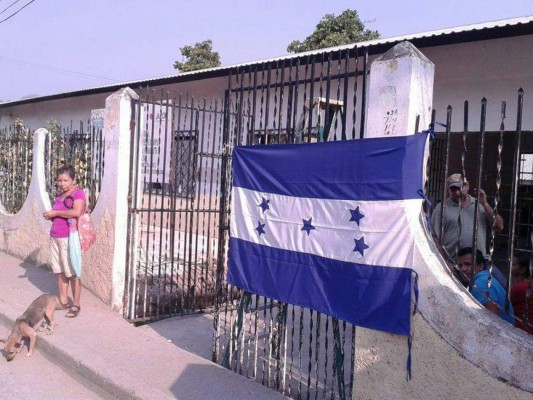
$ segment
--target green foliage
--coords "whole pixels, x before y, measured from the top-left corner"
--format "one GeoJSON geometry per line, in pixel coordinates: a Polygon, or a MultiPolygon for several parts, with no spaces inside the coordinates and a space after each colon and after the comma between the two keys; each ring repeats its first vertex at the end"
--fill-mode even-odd
{"type": "Polygon", "coordinates": [[[360,19],[356,10],[347,9],[339,15],[327,14],[323,17],[317,25],[315,31],[302,42],[298,40],[292,41],[287,48],[287,52],[295,53],[342,45],[368,40],[376,39],[380,37],[379,32],[366,29],[364,24],[360,19]]]}
{"type": "Polygon", "coordinates": [[[22,207],[27,196],[31,180],[32,172],[33,132],[25,126],[22,119],[16,118],[12,127],[0,128],[0,203],[7,212],[12,213],[18,212],[22,207]]]}
{"type": "Polygon", "coordinates": [[[91,137],[90,132],[86,132],[78,131],[72,132],[67,129],[62,128],[61,124],[55,119],[51,119],[47,121],[46,128],[50,134],[47,149],[45,150],[46,158],[46,170],[47,190],[52,201],[57,193],[56,183],[56,175],[58,168],[65,164],[73,166],[75,170],[77,183],[83,188],[88,190],[88,205],[91,209],[95,205],[97,192],[93,169],[94,163],[93,158],[94,156],[93,151],[99,144],[95,142],[91,142],[91,137]]]}
{"type": "Polygon", "coordinates": [[[220,57],[219,53],[213,51],[212,40],[205,40],[205,41],[197,43],[193,46],[185,46],[180,49],[181,54],[187,60],[183,62],[176,61],[173,65],[173,67],[181,72],[185,72],[216,67],[221,65],[220,57]]]}

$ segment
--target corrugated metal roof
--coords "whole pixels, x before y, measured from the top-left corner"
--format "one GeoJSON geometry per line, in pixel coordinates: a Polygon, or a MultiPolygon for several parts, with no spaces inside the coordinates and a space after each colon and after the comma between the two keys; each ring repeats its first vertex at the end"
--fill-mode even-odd
{"type": "Polygon", "coordinates": [[[360,48],[368,48],[371,55],[386,51],[386,47],[405,40],[410,41],[418,47],[436,46],[463,42],[533,34],[533,16],[522,17],[461,26],[393,37],[360,42],[352,44],[322,49],[301,53],[293,54],[267,59],[182,73],[159,77],[143,79],[79,90],[1,103],[0,108],[49,100],[92,94],[111,92],[127,86],[133,88],[148,86],[154,86],[210,78],[225,75],[232,69],[260,64],[287,60],[352,48],[356,45],[360,48]]]}

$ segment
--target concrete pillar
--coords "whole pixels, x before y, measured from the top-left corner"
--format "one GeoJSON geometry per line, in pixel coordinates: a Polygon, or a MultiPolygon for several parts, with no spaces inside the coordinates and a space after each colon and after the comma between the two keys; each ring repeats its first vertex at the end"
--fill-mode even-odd
{"type": "Polygon", "coordinates": [[[97,241],[84,257],[84,283],[93,292],[117,311],[122,312],[125,280],[127,244],[128,194],[130,176],[130,148],[133,128],[132,119],[134,115],[133,101],[139,98],[134,91],[128,88],[123,88],[106,98],[104,124],[105,152],[105,170],[100,194],[92,214],[93,219],[98,225],[98,236],[97,241]]]}
{"type": "Polygon", "coordinates": [[[368,92],[368,106],[365,131],[365,137],[401,136],[415,133],[417,115],[420,116],[419,130],[426,130],[431,120],[431,114],[433,94],[434,64],[430,61],[415,47],[409,42],[405,41],[398,44],[372,62],[370,70],[370,76],[368,92]]]}

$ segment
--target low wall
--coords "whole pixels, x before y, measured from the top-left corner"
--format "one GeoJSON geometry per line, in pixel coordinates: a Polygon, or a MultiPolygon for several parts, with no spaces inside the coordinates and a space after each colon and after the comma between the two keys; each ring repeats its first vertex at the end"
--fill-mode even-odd
{"type": "MultiPolygon", "coordinates": [[[[91,215],[97,232],[97,242],[83,255],[83,265],[82,280],[83,286],[100,298],[103,302],[119,312],[123,310],[126,258],[127,219],[128,213],[129,157],[132,125],[132,100],[138,97],[131,89],[126,88],[118,91],[106,99],[104,134],[105,138],[105,171],[102,181],[101,191],[91,215]]],[[[47,267],[50,263],[49,244],[49,234],[51,223],[43,218],[43,213],[51,209],[51,203],[46,190],[44,160],[45,139],[49,132],[43,128],[36,130],[34,140],[32,177],[28,195],[20,211],[15,214],[9,214],[0,206],[0,250],[34,264],[47,267]]]]}
{"type": "MultiPolygon", "coordinates": [[[[46,183],[44,173],[44,148],[46,137],[49,132],[45,129],[40,129],[35,132],[33,152],[34,156],[33,165],[33,173],[28,195],[20,211],[15,214],[10,214],[0,207],[0,228],[2,232],[0,239],[0,251],[13,255],[33,264],[48,268],[51,262],[50,257],[49,244],[51,221],[45,220],[43,216],[44,212],[50,210],[52,206],[46,188],[46,183]]],[[[113,282],[111,273],[113,268],[112,264],[114,248],[114,228],[111,216],[105,205],[106,201],[104,197],[98,201],[92,215],[93,222],[97,231],[97,241],[83,257],[82,281],[84,286],[96,295],[106,304],[112,305],[113,282]]]]}
{"type": "Polygon", "coordinates": [[[412,380],[406,381],[406,362],[408,355],[407,341],[405,337],[358,327],[356,335],[356,370],[354,386],[354,398],[361,399],[391,398],[396,399],[530,399],[533,391],[533,337],[507,323],[478,303],[456,279],[449,274],[446,266],[424,225],[424,221],[414,221],[411,228],[416,238],[415,264],[419,279],[419,312],[413,319],[412,380]]]}

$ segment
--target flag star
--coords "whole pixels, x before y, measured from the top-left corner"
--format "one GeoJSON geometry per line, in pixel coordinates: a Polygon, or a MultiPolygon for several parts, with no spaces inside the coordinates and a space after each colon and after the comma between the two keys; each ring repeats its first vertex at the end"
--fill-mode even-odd
{"type": "Polygon", "coordinates": [[[350,209],[351,216],[350,221],[355,221],[359,227],[360,221],[361,219],[365,217],[365,215],[360,212],[359,207],[358,205],[354,210],[350,209]]]}
{"type": "Polygon", "coordinates": [[[354,252],[358,252],[362,255],[360,256],[364,256],[364,250],[369,248],[369,246],[365,244],[364,240],[364,236],[359,239],[354,239],[355,243],[355,247],[353,250],[354,252]]]}
{"type": "Polygon", "coordinates": [[[263,212],[264,212],[269,209],[269,204],[270,200],[263,198],[262,197],[262,202],[257,206],[261,207],[263,212]]]}
{"type": "Polygon", "coordinates": [[[256,228],[255,229],[258,233],[260,237],[261,235],[266,233],[264,229],[264,228],[266,224],[262,224],[259,220],[256,228]]]}
{"type": "Polygon", "coordinates": [[[309,236],[311,230],[317,229],[312,225],[312,218],[307,219],[309,220],[302,219],[303,223],[302,231],[306,231],[308,236],[309,236]]]}

